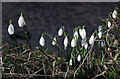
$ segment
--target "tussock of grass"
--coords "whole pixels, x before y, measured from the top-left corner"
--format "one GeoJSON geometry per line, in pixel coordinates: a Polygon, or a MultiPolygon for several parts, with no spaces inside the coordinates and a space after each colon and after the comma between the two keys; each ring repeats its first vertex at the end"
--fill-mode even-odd
{"type": "MultiPolygon", "coordinates": [[[[88,47],[88,49],[86,50],[82,47],[78,45],[76,48],[71,48],[69,43],[68,45],[68,48],[66,49],[66,53],[64,56],[62,52],[61,53],[62,50],[58,44],[55,45],[58,47],[58,52],[53,54],[53,53],[50,52],[49,48],[41,47],[36,47],[36,49],[32,49],[27,38],[27,36],[26,34],[27,43],[20,46],[18,43],[14,44],[8,41],[4,42],[0,48],[1,48],[1,51],[3,60],[1,61],[2,63],[2,69],[3,73],[2,74],[3,78],[18,78],[22,79],[23,78],[27,79],[32,78],[77,78],[83,78],[90,79],[101,78],[110,79],[114,78],[115,79],[119,79],[120,77],[120,55],[119,57],[120,51],[120,17],[119,13],[116,19],[111,18],[111,13],[110,12],[109,17],[107,20],[101,18],[102,22],[101,21],[103,32],[102,39],[99,39],[97,34],[98,34],[96,30],[95,35],[96,33],[95,41],[93,45],[88,47]],[[106,23],[108,19],[110,20],[112,24],[111,28],[108,29],[107,24],[108,23],[106,23]],[[77,57],[79,53],[81,55],[81,59],[79,63],[77,60],[77,57]],[[71,66],[69,65],[69,61],[72,57],[73,63],[73,65],[71,66]],[[102,41],[104,44],[104,46],[102,48],[101,43],[102,41]]],[[[51,37],[53,39],[49,34],[45,34],[51,37]]],[[[80,40],[81,39],[77,40],[80,41],[80,40]]]]}

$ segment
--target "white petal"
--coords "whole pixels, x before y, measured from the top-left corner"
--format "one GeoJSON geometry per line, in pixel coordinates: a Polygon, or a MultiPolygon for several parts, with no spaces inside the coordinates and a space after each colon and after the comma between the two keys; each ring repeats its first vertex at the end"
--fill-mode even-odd
{"type": "Polygon", "coordinates": [[[63,29],[61,27],[58,32],[58,36],[62,36],[63,32],[63,29]]]}
{"type": "Polygon", "coordinates": [[[69,63],[72,67],[72,59],[70,59],[69,63]]]}
{"type": "Polygon", "coordinates": [[[88,43],[86,42],[84,46],[85,49],[89,48],[88,47],[88,43]]]}
{"type": "Polygon", "coordinates": [[[84,29],[82,29],[81,33],[81,37],[82,39],[86,38],[86,30],[84,29]]]}
{"type": "Polygon", "coordinates": [[[75,40],[79,40],[78,39],[79,36],[77,31],[76,30],[74,34],[75,40]]]}
{"type": "Polygon", "coordinates": [[[25,25],[25,21],[23,17],[21,16],[20,15],[18,22],[19,27],[23,27],[25,25]]]}
{"type": "Polygon", "coordinates": [[[100,30],[98,34],[99,38],[103,37],[102,36],[102,32],[100,30]]]}
{"type": "Polygon", "coordinates": [[[52,45],[56,45],[56,41],[57,41],[55,37],[53,41],[52,40],[52,45]]]}
{"type": "Polygon", "coordinates": [[[115,19],[117,15],[117,11],[114,11],[112,15],[113,18],[115,19]]]}
{"type": "Polygon", "coordinates": [[[110,29],[111,26],[111,22],[108,22],[108,26],[110,29]]]}
{"type": "Polygon", "coordinates": [[[101,31],[102,30],[102,26],[99,26],[98,29],[98,31],[101,31]]]}
{"type": "Polygon", "coordinates": [[[67,48],[68,42],[69,42],[67,37],[65,37],[64,42],[64,46],[66,46],[67,48]]]}
{"type": "Polygon", "coordinates": [[[71,47],[75,47],[76,45],[76,40],[73,38],[71,42],[71,47]]]}
{"type": "Polygon", "coordinates": [[[77,60],[80,61],[81,60],[81,56],[79,55],[78,54],[77,60]]]}
{"type": "Polygon", "coordinates": [[[86,40],[84,39],[81,40],[81,45],[84,46],[86,42],[86,40]]]}
{"type": "Polygon", "coordinates": [[[92,35],[89,40],[89,44],[92,44],[90,45],[94,44],[94,40],[95,40],[93,35],[92,35]]]}
{"type": "Polygon", "coordinates": [[[41,37],[39,42],[41,46],[44,46],[45,45],[45,41],[44,37],[41,37]]]}
{"type": "Polygon", "coordinates": [[[101,47],[104,47],[104,43],[102,41],[101,43],[101,47]]]}
{"type": "Polygon", "coordinates": [[[80,37],[82,33],[82,29],[79,29],[79,31],[80,37]]]}
{"type": "Polygon", "coordinates": [[[14,34],[14,27],[11,23],[8,28],[8,32],[10,35],[14,34]]]}

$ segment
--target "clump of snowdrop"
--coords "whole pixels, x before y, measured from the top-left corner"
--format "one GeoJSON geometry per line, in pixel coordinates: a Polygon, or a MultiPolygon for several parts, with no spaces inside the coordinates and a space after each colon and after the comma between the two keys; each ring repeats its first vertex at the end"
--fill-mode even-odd
{"type": "Polygon", "coordinates": [[[14,33],[14,27],[12,23],[11,24],[11,20],[10,20],[8,29],[8,33],[11,35],[15,34],[14,33]]]}
{"type": "Polygon", "coordinates": [[[81,30],[81,28],[79,28],[79,33],[82,39],[86,39],[86,31],[84,25],[81,30]]]}
{"type": "Polygon", "coordinates": [[[72,57],[69,62],[69,65],[72,66],[72,57]]]}
{"type": "Polygon", "coordinates": [[[56,45],[57,39],[56,41],[56,37],[54,37],[52,43],[53,46],[56,45]]]}
{"type": "Polygon", "coordinates": [[[58,32],[58,36],[62,36],[64,31],[64,27],[61,27],[58,32]]]}
{"type": "Polygon", "coordinates": [[[45,40],[43,36],[43,33],[39,41],[39,44],[42,46],[46,45],[45,44],[45,40]]]}
{"type": "Polygon", "coordinates": [[[95,31],[91,36],[89,40],[89,44],[92,45],[94,44],[95,39],[94,35],[95,31]]]}
{"type": "Polygon", "coordinates": [[[108,23],[108,28],[112,27],[111,26],[111,23],[109,19],[108,21],[107,25],[108,23]]]}
{"type": "Polygon", "coordinates": [[[24,27],[22,26],[26,25],[23,15],[23,13],[21,13],[20,18],[19,16],[18,23],[19,27],[24,27]]]}
{"type": "Polygon", "coordinates": [[[64,48],[65,50],[69,42],[68,39],[67,35],[64,39],[64,48]]]}
{"type": "Polygon", "coordinates": [[[115,20],[117,16],[117,8],[113,11],[112,16],[115,20]]]}
{"type": "Polygon", "coordinates": [[[81,58],[80,53],[77,58],[77,59],[80,63],[81,58]]]}
{"type": "Polygon", "coordinates": [[[76,40],[74,36],[71,42],[71,47],[75,47],[76,45],[76,40]]]}

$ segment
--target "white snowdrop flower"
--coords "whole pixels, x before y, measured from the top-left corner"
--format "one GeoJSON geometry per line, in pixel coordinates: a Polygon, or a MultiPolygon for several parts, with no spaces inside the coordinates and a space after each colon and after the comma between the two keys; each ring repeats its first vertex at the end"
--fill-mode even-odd
{"type": "Polygon", "coordinates": [[[98,29],[98,31],[102,31],[102,26],[99,26],[98,29]]]}
{"type": "Polygon", "coordinates": [[[18,20],[18,23],[19,27],[24,27],[22,26],[26,25],[25,21],[23,17],[23,13],[21,13],[21,15],[18,20]]]}
{"type": "Polygon", "coordinates": [[[75,31],[74,34],[75,40],[79,40],[78,39],[79,36],[77,31],[75,31]]]}
{"type": "Polygon", "coordinates": [[[83,29],[79,28],[79,33],[81,37],[82,31],[82,30],[83,29]]]}
{"type": "Polygon", "coordinates": [[[68,39],[67,35],[64,40],[64,44],[65,50],[69,42],[68,39]]]}
{"type": "Polygon", "coordinates": [[[62,36],[64,27],[61,27],[58,32],[58,36],[62,36]]]}
{"type": "Polygon", "coordinates": [[[10,22],[8,29],[8,32],[10,35],[14,34],[14,27],[12,23],[11,25],[11,19],[10,22]]]}
{"type": "Polygon", "coordinates": [[[101,42],[101,47],[104,47],[104,42],[101,42]]]}
{"type": "Polygon", "coordinates": [[[94,44],[94,39],[95,41],[94,34],[95,33],[93,33],[89,40],[89,44],[92,45],[94,44]]]}
{"type": "Polygon", "coordinates": [[[84,40],[83,38],[81,41],[81,46],[84,46],[86,42],[85,38],[84,40]]]}
{"type": "Polygon", "coordinates": [[[71,47],[75,47],[76,45],[76,41],[74,37],[71,42],[71,47]]]}
{"type": "Polygon", "coordinates": [[[42,35],[39,42],[41,46],[44,46],[45,44],[45,40],[43,36],[44,35],[42,35]]]}
{"type": "Polygon", "coordinates": [[[102,32],[100,30],[98,34],[99,38],[103,37],[102,36],[102,32]]]}
{"type": "Polygon", "coordinates": [[[81,58],[80,53],[77,58],[77,59],[80,63],[81,58]]]}
{"type": "Polygon", "coordinates": [[[84,25],[82,31],[81,29],[81,34],[80,34],[82,39],[85,39],[86,37],[86,31],[84,27],[84,25]]]}
{"type": "Polygon", "coordinates": [[[86,42],[84,46],[85,49],[89,48],[88,47],[88,43],[86,42]]]}
{"type": "Polygon", "coordinates": [[[108,26],[110,29],[111,25],[111,22],[109,20],[108,22],[108,26]]]}
{"type": "Polygon", "coordinates": [[[72,67],[72,59],[70,59],[69,63],[72,67]]]}
{"type": "Polygon", "coordinates": [[[57,39],[56,41],[56,37],[55,36],[53,42],[52,40],[52,45],[56,45],[57,39]]]}
{"type": "Polygon", "coordinates": [[[112,14],[112,17],[115,19],[117,15],[117,10],[114,10],[112,14]]]}

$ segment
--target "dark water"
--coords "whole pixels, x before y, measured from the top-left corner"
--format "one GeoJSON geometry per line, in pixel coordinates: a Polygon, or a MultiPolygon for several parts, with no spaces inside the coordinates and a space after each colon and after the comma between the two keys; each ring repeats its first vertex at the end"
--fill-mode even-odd
{"type": "MultiPolygon", "coordinates": [[[[11,19],[13,24],[15,27],[15,34],[17,35],[17,39],[19,43],[24,43],[25,41],[23,32],[21,32],[22,28],[19,28],[17,22],[21,12],[23,12],[27,24],[27,28],[29,32],[30,36],[31,34],[30,42],[33,48],[37,46],[39,46],[39,39],[41,34],[45,32],[48,33],[53,36],[56,35],[59,28],[64,25],[65,27],[66,32],[72,35],[72,32],[73,28],[79,25],[81,26],[86,25],[85,27],[87,31],[87,36],[90,37],[90,36],[99,25],[101,21],[99,18],[102,17],[102,18],[106,18],[108,17],[108,13],[113,11],[115,7],[119,7],[120,5],[120,3],[79,3],[81,2],[75,3],[32,3],[34,2],[30,3],[26,2],[28,3],[3,3],[2,6],[2,35],[3,35],[2,39],[12,41],[7,31],[7,30],[9,23],[9,19],[11,19]],[[96,26],[93,25],[96,24],[96,26]]],[[[49,37],[45,36],[46,40],[47,46],[51,43],[52,40],[49,37]]],[[[59,40],[62,42],[64,37],[64,36],[59,40]]],[[[61,46],[63,45],[61,44],[60,44],[61,46]]]]}

